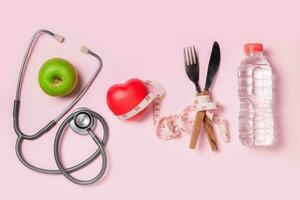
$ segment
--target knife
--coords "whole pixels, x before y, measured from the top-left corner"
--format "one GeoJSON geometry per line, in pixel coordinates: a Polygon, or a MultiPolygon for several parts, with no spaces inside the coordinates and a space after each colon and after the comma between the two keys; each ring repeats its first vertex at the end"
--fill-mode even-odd
{"type": "MultiPolygon", "coordinates": [[[[189,145],[191,149],[195,149],[199,136],[202,123],[204,122],[204,128],[207,134],[210,145],[212,150],[215,151],[217,150],[217,146],[215,134],[213,129],[212,122],[207,116],[206,118],[206,112],[204,111],[197,111],[192,134],[192,136],[190,141],[190,145],[189,145]]],[[[198,94],[199,95],[209,95],[209,90],[211,86],[215,76],[218,70],[220,63],[221,56],[219,44],[215,41],[213,45],[209,63],[208,68],[206,79],[205,87],[203,92],[198,94]]]]}
{"type": "Polygon", "coordinates": [[[219,68],[221,57],[220,48],[218,42],[215,41],[213,45],[210,59],[208,67],[207,75],[206,77],[205,90],[208,91],[211,86],[215,76],[219,68]]]}
{"type": "MultiPolygon", "coordinates": [[[[209,95],[209,92],[208,92],[211,86],[215,76],[219,68],[220,62],[221,57],[219,44],[215,41],[213,45],[213,46],[209,63],[206,80],[205,86],[205,90],[209,95]]],[[[213,128],[213,124],[211,119],[205,115],[204,120],[204,128],[207,134],[210,146],[213,151],[217,151],[217,145],[215,133],[213,128]]]]}

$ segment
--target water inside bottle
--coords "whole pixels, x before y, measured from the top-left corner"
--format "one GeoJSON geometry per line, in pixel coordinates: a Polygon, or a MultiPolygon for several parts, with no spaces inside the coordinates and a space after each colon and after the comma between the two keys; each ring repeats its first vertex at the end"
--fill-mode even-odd
{"type": "Polygon", "coordinates": [[[246,56],[242,61],[238,70],[239,95],[240,101],[239,124],[239,130],[240,134],[239,137],[242,144],[252,146],[264,146],[271,145],[274,141],[274,132],[273,107],[272,69],[268,61],[263,56],[261,51],[248,54],[246,56]]]}

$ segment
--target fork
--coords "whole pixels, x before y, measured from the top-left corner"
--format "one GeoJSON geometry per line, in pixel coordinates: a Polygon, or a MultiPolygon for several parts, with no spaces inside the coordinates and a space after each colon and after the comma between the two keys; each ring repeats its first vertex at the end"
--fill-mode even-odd
{"type": "Polygon", "coordinates": [[[199,83],[198,84],[199,78],[199,65],[198,58],[195,47],[193,46],[194,47],[190,47],[184,48],[184,58],[185,70],[188,77],[194,84],[196,89],[197,93],[201,93],[201,89],[199,83]]]}
{"type": "MultiPolygon", "coordinates": [[[[201,95],[201,89],[199,83],[199,65],[197,53],[195,47],[193,46],[194,47],[190,47],[184,48],[184,58],[185,70],[188,77],[193,83],[195,85],[196,93],[197,91],[197,96],[201,95]]],[[[192,149],[195,149],[200,133],[201,126],[205,116],[205,112],[198,111],[196,114],[194,122],[193,127],[190,145],[188,146],[192,149]]]]}

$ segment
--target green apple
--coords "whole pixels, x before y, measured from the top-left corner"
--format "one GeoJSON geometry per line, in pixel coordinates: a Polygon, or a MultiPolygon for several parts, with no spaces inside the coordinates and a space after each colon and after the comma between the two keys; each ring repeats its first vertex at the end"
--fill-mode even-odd
{"type": "Polygon", "coordinates": [[[47,60],[42,66],[41,66],[38,77],[38,81],[41,88],[45,93],[51,96],[63,96],[67,95],[72,92],[72,91],[76,86],[78,78],[76,71],[72,65],[71,63],[64,59],[60,58],[55,58],[47,60]]]}

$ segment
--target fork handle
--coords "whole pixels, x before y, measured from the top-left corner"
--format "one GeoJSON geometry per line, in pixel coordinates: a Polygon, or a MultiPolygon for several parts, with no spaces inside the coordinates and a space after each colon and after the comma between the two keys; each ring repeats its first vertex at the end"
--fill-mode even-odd
{"type": "Polygon", "coordinates": [[[189,146],[190,149],[195,149],[196,147],[197,142],[199,137],[202,124],[203,121],[205,116],[205,111],[198,111],[196,114],[193,126],[192,134],[189,146]]]}
{"type": "MultiPolygon", "coordinates": [[[[198,139],[200,134],[201,127],[204,120],[205,114],[206,116],[206,111],[198,111],[196,114],[193,126],[192,134],[189,147],[191,149],[195,149],[197,144],[198,139]]],[[[198,93],[197,96],[200,96],[209,94],[209,92],[207,91],[203,91],[202,93],[198,93]]]]}

